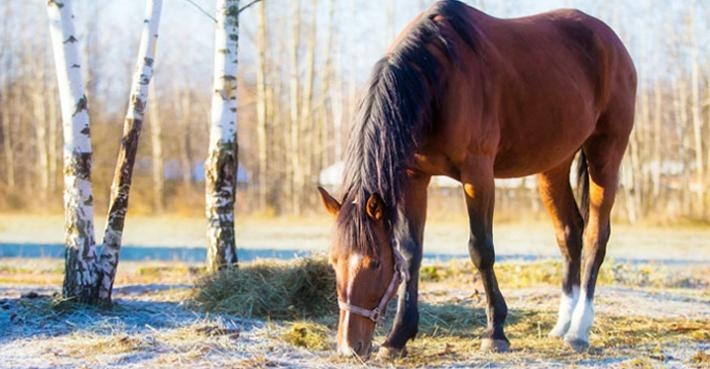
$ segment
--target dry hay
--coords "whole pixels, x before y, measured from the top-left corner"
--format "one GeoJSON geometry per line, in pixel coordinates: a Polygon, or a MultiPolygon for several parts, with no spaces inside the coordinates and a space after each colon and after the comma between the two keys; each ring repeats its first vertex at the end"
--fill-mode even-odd
{"type": "Polygon", "coordinates": [[[198,281],[194,289],[193,300],[196,306],[206,311],[233,314],[248,318],[260,318],[281,320],[319,318],[337,311],[337,302],[335,294],[335,274],[325,258],[304,258],[295,261],[287,262],[261,261],[210,275],[198,281]]]}

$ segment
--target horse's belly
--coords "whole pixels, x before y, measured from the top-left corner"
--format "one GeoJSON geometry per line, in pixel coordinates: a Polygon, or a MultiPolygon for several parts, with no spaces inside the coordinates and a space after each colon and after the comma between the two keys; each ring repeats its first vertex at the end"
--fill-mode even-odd
{"type": "Polygon", "coordinates": [[[501,149],[496,156],[494,167],[494,175],[498,178],[509,178],[526,176],[551,170],[570,159],[579,149],[591,132],[585,132],[585,130],[571,130],[567,132],[563,129],[556,132],[548,132],[548,134],[532,134],[520,142],[512,142],[505,145],[501,145],[501,149]]]}

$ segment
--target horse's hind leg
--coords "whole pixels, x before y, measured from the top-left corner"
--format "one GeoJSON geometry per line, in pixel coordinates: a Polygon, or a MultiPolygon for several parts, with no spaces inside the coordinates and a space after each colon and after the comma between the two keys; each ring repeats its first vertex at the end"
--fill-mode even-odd
{"type": "Polygon", "coordinates": [[[569,179],[571,158],[559,166],[538,176],[538,189],[543,203],[551,217],[558,245],[563,257],[562,292],[558,314],[558,319],[556,324],[548,335],[552,337],[563,337],[569,328],[573,311],[579,296],[580,274],[580,256],[582,248],[582,236],[584,223],[575,201],[569,179]]]}
{"type": "Polygon", "coordinates": [[[481,350],[501,352],[509,350],[509,342],[504,333],[503,327],[507,314],[507,306],[499,289],[493,267],[495,262],[495,255],[492,234],[492,223],[495,191],[492,160],[477,158],[470,161],[466,168],[462,168],[461,175],[469,218],[470,229],[469,252],[472,261],[477,268],[481,277],[487,300],[487,328],[482,338],[481,345],[481,350]]]}
{"type": "Polygon", "coordinates": [[[565,341],[577,352],[585,351],[589,346],[589,332],[591,328],[594,316],[593,307],[593,299],[598,273],[606,252],[606,245],[610,235],[610,214],[614,201],[617,188],[619,167],[628,141],[628,131],[624,132],[627,127],[630,131],[630,126],[615,126],[618,131],[597,131],[585,144],[583,148],[587,157],[589,173],[589,198],[588,217],[583,236],[583,276],[580,297],[572,316],[570,327],[565,336],[565,341]]]}

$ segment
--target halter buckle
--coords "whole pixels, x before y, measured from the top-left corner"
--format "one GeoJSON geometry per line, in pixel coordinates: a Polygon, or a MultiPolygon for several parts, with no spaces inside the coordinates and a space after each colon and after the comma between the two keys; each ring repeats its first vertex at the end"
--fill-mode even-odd
{"type": "Polygon", "coordinates": [[[381,311],[379,307],[379,306],[372,309],[370,315],[370,319],[377,324],[379,321],[381,317],[381,311]]]}

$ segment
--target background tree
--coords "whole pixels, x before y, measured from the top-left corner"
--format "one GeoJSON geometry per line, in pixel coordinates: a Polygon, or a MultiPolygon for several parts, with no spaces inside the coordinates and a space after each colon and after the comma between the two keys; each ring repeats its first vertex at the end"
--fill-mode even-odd
{"type": "MultiPolygon", "coordinates": [[[[264,1],[252,16],[241,16],[242,63],[237,75],[239,129],[255,133],[254,138],[241,141],[238,213],[263,216],[320,215],[312,190],[322,169],[342,161],[342,148],[362,87],[373,65],[392,40],[386,34],[398,31],[431,1],[389,0],[379,3],[368,1],[302,0],[298,2],[264,1]],[[289,31],[298,23],[298,34],[289,31]]],[[[710,32],[710,5],[700,0],[683,0],[669,8],[661,0],[605,2],[577,0],[495,2],[472,0],[466,1],[497,17],[518,16],[561,6],[577,7],[609,23],[628,45],[640,74],[636,124],[625,160],[616,216],[634,222],[668,223],[710,220],[710,138],[710,32]]],[[[131,214],[204,217],[205,205],[203,160],[208,154],[211,89],[213,54],[200,51],[213,48],[214,1],[174,1],[166,4],[161,26],[169,36],[157,51],[164,77],[155,86],[161,104],[147,107],[162,121],[161,140],[143,140],[138,146],[131,196],[131,214]],[[205,6],[205,15],[191,3],[205,6]]],[[[48,28],[32,26],[45,20],[44,2],[0,1],[0,14],[6,19],[0,26],[0,107],[0,211],[58,213],[63,207],[61,189],[62,180],[60,115],[56,80],[46,70],[43,83],[40,69],[52,66],[48,28]]],[[[110,186],[126,109],[120,103],[129,92],[138,38],[120,30],[136,28],[145,6],[142,2],[80,1],[74,1],[78,36],[82,39],[80,58],[90,109],[93,169],[92,181],[96,189],[110,186]]],[[[539,205],[534,190],[500,189],[497,215],[526,210],[533,218],[539,205]]],[[[445,189],[432,189],[432,195],[451,201],[450,213],[464,212],[457,195],[445,189]]],[[[96,191],[94,205],[97,212],[108,212],[109,191],[96,191]]]]}

